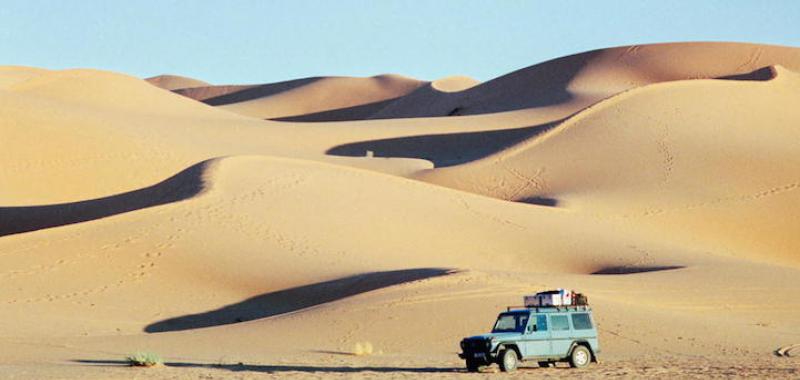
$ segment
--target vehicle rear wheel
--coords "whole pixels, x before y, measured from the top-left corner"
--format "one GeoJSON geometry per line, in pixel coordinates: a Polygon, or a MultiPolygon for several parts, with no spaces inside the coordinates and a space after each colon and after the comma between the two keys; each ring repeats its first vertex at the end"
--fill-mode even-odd
{"type": "Polygon", "coordinates": [[[466,360],[466,368],[468,372],[478,372],[480,367],[480,366],[476,361],[472,360],[466,360]]]}
{"type": "Polygon", "coordinates": [[[570,356],[569,362],[571,367],[576,368],[581,368],[585,367],[589,365],[591,361],[591,352],[585,346],[577,345],[573,350],[570,356]]]}
{"type": "Polygon", "coordinates": [[[538,363],[539,367],[546,368],[551,366],[551,362],[547,361],[541,361],[539,362],[538,363]]]}
{"type": "Polygon", "coordinates": [[[498,363],[502,372],[511,372],[517,369],[518,362],[518,358],[516,352],[512,349],[507,349],[500,352],[498,356],[498,363]]]}

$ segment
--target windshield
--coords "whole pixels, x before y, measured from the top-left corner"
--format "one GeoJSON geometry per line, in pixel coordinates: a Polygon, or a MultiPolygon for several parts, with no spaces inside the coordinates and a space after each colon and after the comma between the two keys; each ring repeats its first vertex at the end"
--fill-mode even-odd
{"type": "Polygon", "coordinates": [[[508,332],[516,332],[520,333],[524,332],[526,326],[528,321],[529,316],[528,314],[514,313],[508,314],[500,314],[496,322],[492,331],[493,333],[508,332]]]}

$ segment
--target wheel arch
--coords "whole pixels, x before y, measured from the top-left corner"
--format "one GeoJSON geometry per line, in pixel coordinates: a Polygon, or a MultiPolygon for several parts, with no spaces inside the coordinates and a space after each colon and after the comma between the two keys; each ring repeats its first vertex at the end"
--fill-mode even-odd
{"type": "Polygon", "coordinates": [[[592,362],[596,363],[597,361],[596,355],[590,343],[586,340],[577,340],[572,343],[568,352],[568,356],[569,354],[571,356],[573,351],[576,347],[581,346],[585,347],[589,351],[591,358],[590,357],[591,362],[592,362]]]}
{"type": "Polygon", "coordinates": [[[518,360],[522,360],[522,357],[521,352],[518,346],[514,343],[509,343],[511,344],[500,344],[497,349],[497,353],[498,353],[505,349],[505,350],[510,349],[514,351],[518,359],[518,360]]]}

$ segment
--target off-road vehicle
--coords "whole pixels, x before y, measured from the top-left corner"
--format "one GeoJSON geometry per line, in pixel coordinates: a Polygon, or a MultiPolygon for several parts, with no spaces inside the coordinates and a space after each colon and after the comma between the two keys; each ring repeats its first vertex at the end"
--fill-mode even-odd
{"type": "Polygon", "coordinates": [[[570,305],[568,306],[510,307],[498,316],[491,333],[465,338],[460,343],[462,351],[458,356],[465,360],[467,371],[477,372],[480,367],[497,363],[502,371],[514,371],[522,361],[536,361],[543,368],[557,362],[567,362],[573,367],[578,368],[587,366],[592,362],[596,362],[600,349],[591,309],[588,305],[570,305]]]}

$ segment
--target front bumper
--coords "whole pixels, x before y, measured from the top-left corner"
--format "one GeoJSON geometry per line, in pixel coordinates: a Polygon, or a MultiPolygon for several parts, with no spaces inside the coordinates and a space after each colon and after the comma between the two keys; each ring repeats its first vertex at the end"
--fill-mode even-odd
{"type": "Polygon", "coordinates": [[[464,359],[485,359],[490,361],[495,358],[496,354],[489,352],[462,352],[458,354],[459,358],[464,359]]]}
{"type": "Polygon", "coordinates": [[[492,363],[496,356],[492,351],[492,343],[487,344],[487,341],[475,340],[465,340],[461,342],[462,352],[458,354],[459,358],[474,361],[481,363],[492,363]]]}

